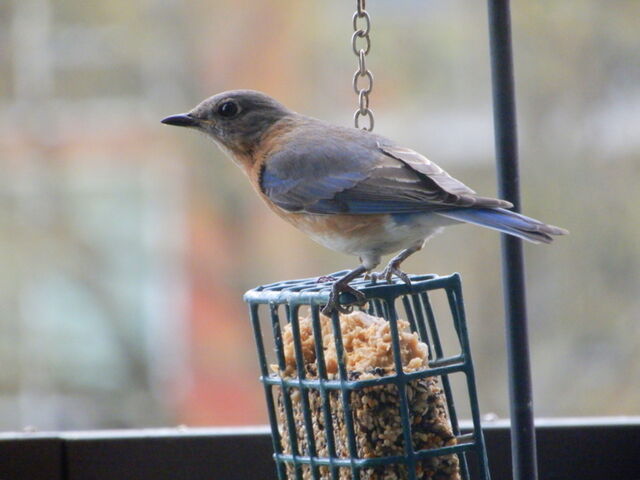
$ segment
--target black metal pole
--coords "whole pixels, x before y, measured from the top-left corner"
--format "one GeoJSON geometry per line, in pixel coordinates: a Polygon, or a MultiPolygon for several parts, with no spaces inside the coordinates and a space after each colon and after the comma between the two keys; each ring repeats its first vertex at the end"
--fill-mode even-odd
{"type": "MultiPolygon", "coordinates": [[[[506,321],[506,337],[510,400],[512,464],[514,480],[537,480],[537,468],[530,361],[527,326],[527,319],[522,240],[502,234],[502,252],[503,286],[506,321]]],[[[520,211],[520,201],[514,80],[511,40],[510,1],[506,0],[488,0],[488,8],[491,54],[495,141],[499,191],[501,197],[513,203],[515,211],[520,211]]]]}

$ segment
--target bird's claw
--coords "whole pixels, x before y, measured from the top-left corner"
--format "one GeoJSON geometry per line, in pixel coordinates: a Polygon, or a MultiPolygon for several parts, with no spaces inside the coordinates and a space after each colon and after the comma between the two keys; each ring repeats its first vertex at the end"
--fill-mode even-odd
{"type": "Polygon", "coordinates": [[[407,274],[396,267],[392,267],[390,268],[391,274],[395,275],[401,279],[406,285],[411,286],[411,281],[408,275],[407,274]]]}
{"type": "Polygon", "coordinates": [[[402,271],[396,266],[389,264],[384,269],[382,272],[375,272],[370,275],[374,284],[379,280],[384,280],[388,283],[392,283],[392,279],[393,275],[394,275],[401,279],[406,285],[411,286],[411,281],[409,277],[406,273],[402,271]]]}
{"type": "Polygon", "coordinates": [[[336,312],[343,314],[348,314],[352,313],[354,305],[362,306],[367,302],[367,298],[363,293],[347,284],[336,281],[333,286],[327,305],[323,308],[322,313],[327,316],[329,316],[336,312]],[[348,293],[354,296],[356,300],[348,305],[341,305],[339,298],[341,293],[348,293]]]}

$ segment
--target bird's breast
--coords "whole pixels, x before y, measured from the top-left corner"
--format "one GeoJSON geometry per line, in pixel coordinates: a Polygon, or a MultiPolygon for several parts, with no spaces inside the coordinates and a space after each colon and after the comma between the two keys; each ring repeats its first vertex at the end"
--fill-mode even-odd
{"type": "Polygon", "coordinates": [[[337,214],[327,215],[303,213],[291,213],[287,212],[284,217],[287,221],[308,235],[314,240],[327,248],[344,253],[355,255],[360,255],[364,252],[371,249],[373,245],[379,243],[381,237],[385,235],[385,220],[384,215],[345,215],[337,214]]]}
{"type": "Polygon", "coordinates": [[[425,239],[438,232],[444,225],[442,217],[427,213],[414,214],[401,216],[384,214],[378,215],[357,215],[335,214],[328,215],[288,212],[274,207],[273,209],[284,219],[308,235],[318,243],[330,249],[343,253],[360,256],[383,255],[395,252],[411,246],[420,241],[425,239]]]}

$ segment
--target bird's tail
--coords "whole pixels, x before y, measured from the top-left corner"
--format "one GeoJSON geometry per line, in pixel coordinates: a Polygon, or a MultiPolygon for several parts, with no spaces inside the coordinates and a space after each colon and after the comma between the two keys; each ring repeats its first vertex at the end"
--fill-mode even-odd
{"type": "Polygon", "coordinates": [[[554,226],[545,224],[535,219],[501,208],[460,208],[436,212],[440,215],[452,219],[482,226],[515,236],[534,243],[551,243],[553,240],[552,236],[568,234],[567,230],[554,226]]]}

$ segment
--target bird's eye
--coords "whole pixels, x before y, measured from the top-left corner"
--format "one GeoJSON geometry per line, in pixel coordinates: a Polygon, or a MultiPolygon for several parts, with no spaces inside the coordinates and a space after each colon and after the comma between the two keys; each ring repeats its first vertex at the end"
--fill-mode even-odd
{"type": "Polygon", "coordinates": [[[227,101],[218,106],[217,112],[220,116],[228,118],[235,116],[238,112],[239,109],[237,104],[232,101],[227,101]]]}

